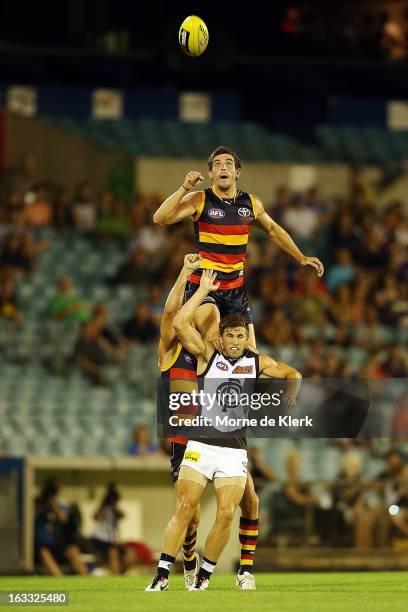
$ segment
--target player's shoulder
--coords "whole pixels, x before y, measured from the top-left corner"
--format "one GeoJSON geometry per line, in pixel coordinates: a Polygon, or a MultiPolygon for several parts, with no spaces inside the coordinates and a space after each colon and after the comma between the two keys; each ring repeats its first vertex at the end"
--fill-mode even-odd
{"type": "Polygon", "coordinates": [[[218,353],[218,350],[212,342],[205,339],[204,342],[204,350],[202,354],[199,359],[203,365],[205,363],[207,370],[213,362],[218,353]]]}
{"type": "Polygon", "coordinates": [[[238,189],[237,194],[238,196],[247,197],[251,198],[251,199],[255,198],[255,199],[259,200],[259,198],[256,194],[249,190],[245,189],[238,189]]]}
{"type": "Polygon", "coordinates": [[[250,200],[255,217],[256,218],[260,213],[264,211],[262,203],[259,197],[251,192],[243,192],[243,195],[249,200],[250,200]]]}
{"type": "Polygon", "coordinates": [[[202,354],[197,356],[197,375],[203,377],[207,375],[210,369],[214,359],[217,353],[217,351],[211,343],[207,341],[204,341],[205,348],[202,354]]]}
{"type": "Polygon", "coordinates": [[[205,200],[206,200],[204,191],[193,191],[186,194],[182,199],[182,204],[189,207],[189,209],[192,215],[193,220],[197,221],[204,207],[205,200]]]}
{"type": "Polygon", "coordinates": [[[193,204],[197,203],[198,205],[202,200],[205,194],[205,191],[200,190],[202,191],[191,191],[187,193],[187,194],[183,196],[183,200],[184,202],[188,202],[193,204]]]}
{"type": "Polygon", "coordinates": [[[259,353],[258,357],[259,359],[259,363],[261,368],[269,365],[276,364],[276,360],[272,357],[271,356],[264,353],[259,353]]]}
{"type": "Polygon", "coordinates": [[[245,350],[245,354],[244,352],[245,357],[255,357],[259,358],[260,354],[259,353],[255,348],[248,346],[245,350]]]}
{"type": "Polygon", "coordinates": [[[213,357],[215,358],[219,353],[218,349],[212,341],[204,340],[205,346],[206,357],[209,362],[213,357]]]}

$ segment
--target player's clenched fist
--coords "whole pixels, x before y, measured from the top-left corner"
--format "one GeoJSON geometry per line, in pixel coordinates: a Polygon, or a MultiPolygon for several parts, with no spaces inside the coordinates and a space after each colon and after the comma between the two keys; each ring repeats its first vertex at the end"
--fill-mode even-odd
{"type": "Polygon", "coordinates": [[[198,187],[204,180],[204,178],[200,172],[196,171],[191,171],[187,173],[183,182],[183,188],[187,191],[189,191],[195,187],[198,187]]]}
{"type": "Polygon", "coordinates": [[[200,267],[202,259],[200,255],[196,253],[192,254],[189,254],[185,255],[184,260],[184,267],[187,271],[191,272],[194,271],[200,267]]]}

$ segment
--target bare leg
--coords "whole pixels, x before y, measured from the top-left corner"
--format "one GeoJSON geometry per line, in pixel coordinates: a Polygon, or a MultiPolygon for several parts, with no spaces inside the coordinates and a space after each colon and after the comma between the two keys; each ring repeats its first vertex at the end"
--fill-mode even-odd
{"type": "Polygon", "coordinates": [[[199,306],[196,313],[195,324],[202,337],[209,341],[211,341],[214,337],[218,337],[219,331],[220,314],[218,308],[213,304],[206,303],[199,306]]]}
{"type": "Polygon", "coordinates": [[[108,566],[111,573],[115,575],[119,575],[121,572],[119,553],[118,549],[116,546],[112,546],[108,551],[108,566]]]}
{"type": "Polygon", "coordinates": [[[86,566],[80,559],[80,548],[76,545],[72,544],[67,547],[64,552],[71,566],[77,575],[88,575],[88,571],[86,566]]]}
{"type": "MultiPolygon", "coordinates": [[[[213,304],[201,304],[197,310],[195,320],[195,324],[202,337],[209,341],[211,341],[219,336],[219,332],[220,314],[218,308],[213,304]]],[[[251,322],[249,325],[249,335],[248,342],[249,346],[252,350],[256,350],[256,340],[254,326],[251,322]]]]}
{"type": "Polygon", "coordinates": [[[237,485],[226,485],[216,489],[217,511],[214,524],[207,538],[205,545],[204,557],[214,562],[216,562],[221,554],[230,536],[232,522],[235,511],[239,504],[243,495],[244,488],[237,485]]]}
{"type": "Polygon", "coordinates": [[[253,480],[251,474],[248,472],[247,480],[245,489],[240,504],[241,512],[241,516],[250,519],[257,519],[259,511],[259,500],[258,496],[255,491],[254,486],[253,480]]]}
{"type": "Polygon", "coordinates": [[[49,549],[43,546],[40,550],[40,558],[43,566],[47,573],[54,576],[62,576],[63,574],[60,568],[49,549]]]}
{"type": "MultiPolygon", "coordinates": [[[[197,508],[195,513],[193,517],[188,526],[185,538],[182,547],[183,560],[184,570],[187,572],[192,572],[196,568],[197,560],[196,545],[197,547],[197,532],[200,516],[199,508],[197,508]]],[[[189,583],[190,578],[188,578],[187,581],[189,583]]]]}
{"type": "Polygon", "coordinates": [[[378,534],[378,547],[384,547],[389,546],[390,533],[390,529],[391,525],[389,515],[385,508],[380,508],[377,526],[378,534]]]}
{"type": "Polygon", "coordinates": [[[256,350],[256,339],[254,327],[253,323],[250,323],[249,326],[249,335],[248,342],[251,349],[256,350]]]}
{"type": "Polygon", "coordinates": [[[374,529],[379,513],[378,509],[374,508],[365,508],[362,503],[357,502],[355,506],[355,546],[358,548],[372,548],[374,544],[374,529]]]}
{"type": "Polygon", "coordinates": [[[185,539],[187,529],[195,513],[205,487],[193,481],[183,479],[179,479],[176,484],[177,497],[175,513],[167,525],[164,537],[163,552],[174,557],[176,557],[185,539]]]}
{"type": "Polygon", "coordinates": [[[186,535],[188,536],[196,531],[197,531],[199,525],[200,519],[200,508],[199,505],[196,509],[195,513],[188,526],[186,535]]]}

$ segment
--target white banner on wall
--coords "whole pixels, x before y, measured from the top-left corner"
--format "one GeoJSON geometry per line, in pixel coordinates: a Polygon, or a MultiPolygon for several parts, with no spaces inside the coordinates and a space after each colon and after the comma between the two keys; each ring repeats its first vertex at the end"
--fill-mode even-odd
{"type": "Polygon", "coordinates": [[[387,125],[389,129],[396,130],[408,130],[408,101],[389,101],[387,104],[387,125]]]}
{"type": "Polygon", "coordinates": [[[289,176],[289,185],[292,190],[297,191],[304,191],[312,187],[316,184],[317,180],[317,172],[316,167],[307,165],[294,165],[290,167],[289,176]]]}
{"type": "Polygon", "coordinates": [[[179,120],[185,122],[193,122],[206,123],[211,120],[212,102],[210,94],[191,92],[184,92],[179,95],[179,120]]]}
{"type": "Polygon", "coordinates": [[[92,92],[92,117],[98,119],[118,119],[123,117],[123,92],[119,90],[103,89],[99,89],[92,92]]]}
{"type": "Polygon", "coordinates": [[[8,87],[7,91],[7,107],[10,111],[28,117],[36,116],[37,110],[37,101],[38,95],[37,88],[28,86],[23,86],[16,85],[8,87]]]}

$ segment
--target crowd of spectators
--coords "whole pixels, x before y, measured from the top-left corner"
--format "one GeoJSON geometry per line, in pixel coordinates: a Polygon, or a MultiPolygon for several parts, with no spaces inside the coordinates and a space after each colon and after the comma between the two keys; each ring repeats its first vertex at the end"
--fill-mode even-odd
{"type": "MultiPolygon", "coordinates": [[[[310,202],[307,195],[296,196],[292,199],[282,187],[285,196],[278,194],[279,217],[282,225],[287,227],[295,241],[307,255],[316,254],[325,262],[327,271],[322,280],[317,279],[313,272],[300,269],[265,241],[251,243],[248,275],[251,295],[257,310],[257,332],[259,340],[273,347],[288,345],[299,348],[309,345],[308,355],[303,366],[304,371],[329,376],[325,351],[337,357],[330,367],[332,377],[341,373],[349,366],[349,374],[362,374],[367,371],[367,376],[404,377],[407,372],[407,356],[405,350],[396,346],[403,343],[408,327],[408,253],[406,237],[406,214],[402,202],[391,202],[383,211],[376,208],[373,201],[345,200],[322,206],[317,202],[310,202]],[[366,359],[358,372],[352,371],[346,357],[347,349],[361,348],[366,359]],[[305,215],[295,215],[300,207],[305,208],[313,222],[304,224],[305,215]],[[324,346],[315,345],[320,339],[324,339],[324,346]],[[305,199],[300,206],[299,198],[305,199]],[[309,343],[312,336],[315,343],[309,343]]],[[[270,212],[274,215],[273,205],[270,212]]]]}
{"type": "MultiPolygon", "coordinates": [[[[329,200],[322,197],[317,185],[303,193],[292,192],[285,184],[277,190],[275,200],[266,204],[270,215],[287,230],[304,253],[320,257],[327,267],[323,279],[318,279],[313,270],[301,267],[269,241],[263,233],[254,229],[248,246],[247,279],[258,341],[273,353],[289,346],[297,356],[299,366],[305,375],[334,376],[360,375],[367,377],[404,377],[407,373],[407,353],[404,345],[408,334],[408,219],[403,202],[393,201],[383,208],[376,206],[375,192],[364,180],[358,169],[351,174],[349,197],[329,200]],[[358,352],[359,359],[350,361],[350,351],[358,352]]],[[[0,316],[18,326],[23,323],[15,285],[17,279],[29,278],[36,266],[36,255],[50,246],[33,227],[51,225],[56,232],[73,231],[91,241],[96,250],[107,240],[119,241],[128,257],[116,270],[105,278],[106,287],[128,286],[145,289],[145,299],[135,304],[133,317],[115,322],[115,329],[108,329],[106,321],[108,305],[87,304],[73,287],[74,279],[64,277],[64,269],[49,308],[51,319],[84,326],[78,336],[76,363],[96,381],[92,364],[123,361],[128,343],[152,345],[157,341],[159,321],[166,296],[177,275],[183,255],[193,249],[192,224],[187,222],[164,228],[153,225],[152,214],[160,202],[160,195],[138,195],[129,203],[120,202],[109,190],[96,196],[88,183],[81,181],[70,198],[66,190],[46,188],[35,181],[35,164],[32,156],[27,156],[19,170],[3,175],[0,192],[6,194],[0,205],[0,316]],[[38,204],[49,209],[49,214],[31,215],[32,209],[38,204]]]]}
{"type": "Polygon", "coordinates": [[[340,455],[338,471],[334,478],[326,481],[310,481],[302,476],[302,453],[295,445],[288,451],[285,461],[285,477],[281,482],[259,456],[259,451],[250,454],[250,470],[257,476],[254,480],[257,493],[262,494],[263,540],[292,545],[317,545],[341,547],[350,546],[361,549],[380,548],[403,541],[408,535],[408,462],[403,452],[381,440],[379,444],[375,441],[343,439],[333,439],[330,444],[340,449],[340,455]],[[365,463],[373,459],[379,460],[383,468],[374,476],[364,476],[365,463]],[[257,464],[260,460],[264,473],[260,474],[257,464]]]}
{"type": "MultiPolygon", "coordinates": [[[[285,184],[279,188],[273,201],[264,203],[272,217],[287,229],[305,254],[321,257],[326,267],[324,278],[318,279],[314,271],[302,267],[278,249],[257,228],[252,230],[248,248],[247,270],[248,288],[258,343],[272,355],[288,350],[304,376],[339,378],[353,376],[381,379],[406,377],[408,368],[406,341],[408,333],[408,216],[403,202],[393,201],[383,208],[377,206],[375,192],[356,169],[351,175],[348,197],[327,200],[316,186],[303,193],[292,192],[285,184]],[[351,357],[357,351],[358,361],[351,357]]],[[[135,301],[133,316],[110,320],[108,303],[88,303],[62,267],[60,279],[48,304],[49,320],[77,330],[72,362],[93,384],[106,385],[104,366],[112,365],[125,371],[129,349],[154,351],[158,341],[159,323],[165,299],[179,271],[184,254],[194,250],[192,224],[188,222],[164,228],[153,225],[152,216],[161,200],[159,195],[138,194],[131,202],[121,202],[110,190],[96,195],[88,183],[81,182],[72,194],[50,183],[38,184],[33,157],[28,155],[20,169],[4,174],[0,181],[0,321],[6,321],[18,331],[25,323],[17,288],[34,274],[38,265],[38,254],[48,249],[52,240],[68,232],[90,242],[95,249],[102,249],[105,241],[116,241],[127,254],[126,261],[104,278],[105,286],[113,290],[122,285],[144,290],[144,297],[135,301]],[[45,227],[52,229],[45,239],[41,229],[45,227]]],[[[407,536],[405,509],[393,516],[383,510],[394,505],[404,507],[407,493],[393,494],[390,485],[395,454],[386,458],[390,478],[384,477],[384,486],[362,478],[360,460],[350,453],[344,456],[336,483],[319,496],[308,484],[299,480],[299,458],[295,453],[287,459],[287,482],[282,486],[280,499],[292,508],[292,526],[298,522],[304,528],[305,517],[312,513],[320,529],[318,536],[325,542],[333,532],[342,533],[344,525],[352,526],[350,543],[363,547],[387,541],[390,524],[407,536]]],[[[127,451],[131,454],[166,452],[165,446],[158,447],[143,428],[137,430],[127,451]]],[[[273,468],[253,449],[251,456],[259,487],[274,481],[273,468]]],[[[399,433],[407,434],[406,403],[401,398],[401,410],[395,413],[399,433]]],[[[75,546],[68,549],[70,563],[76,563],[75,546]]],[[[271,504],[276,509],[272,521],[279,521],[279,505],[271,504]]],[[[124,380],[125,385],[132,382],[132,371],[124,380]]]]}

